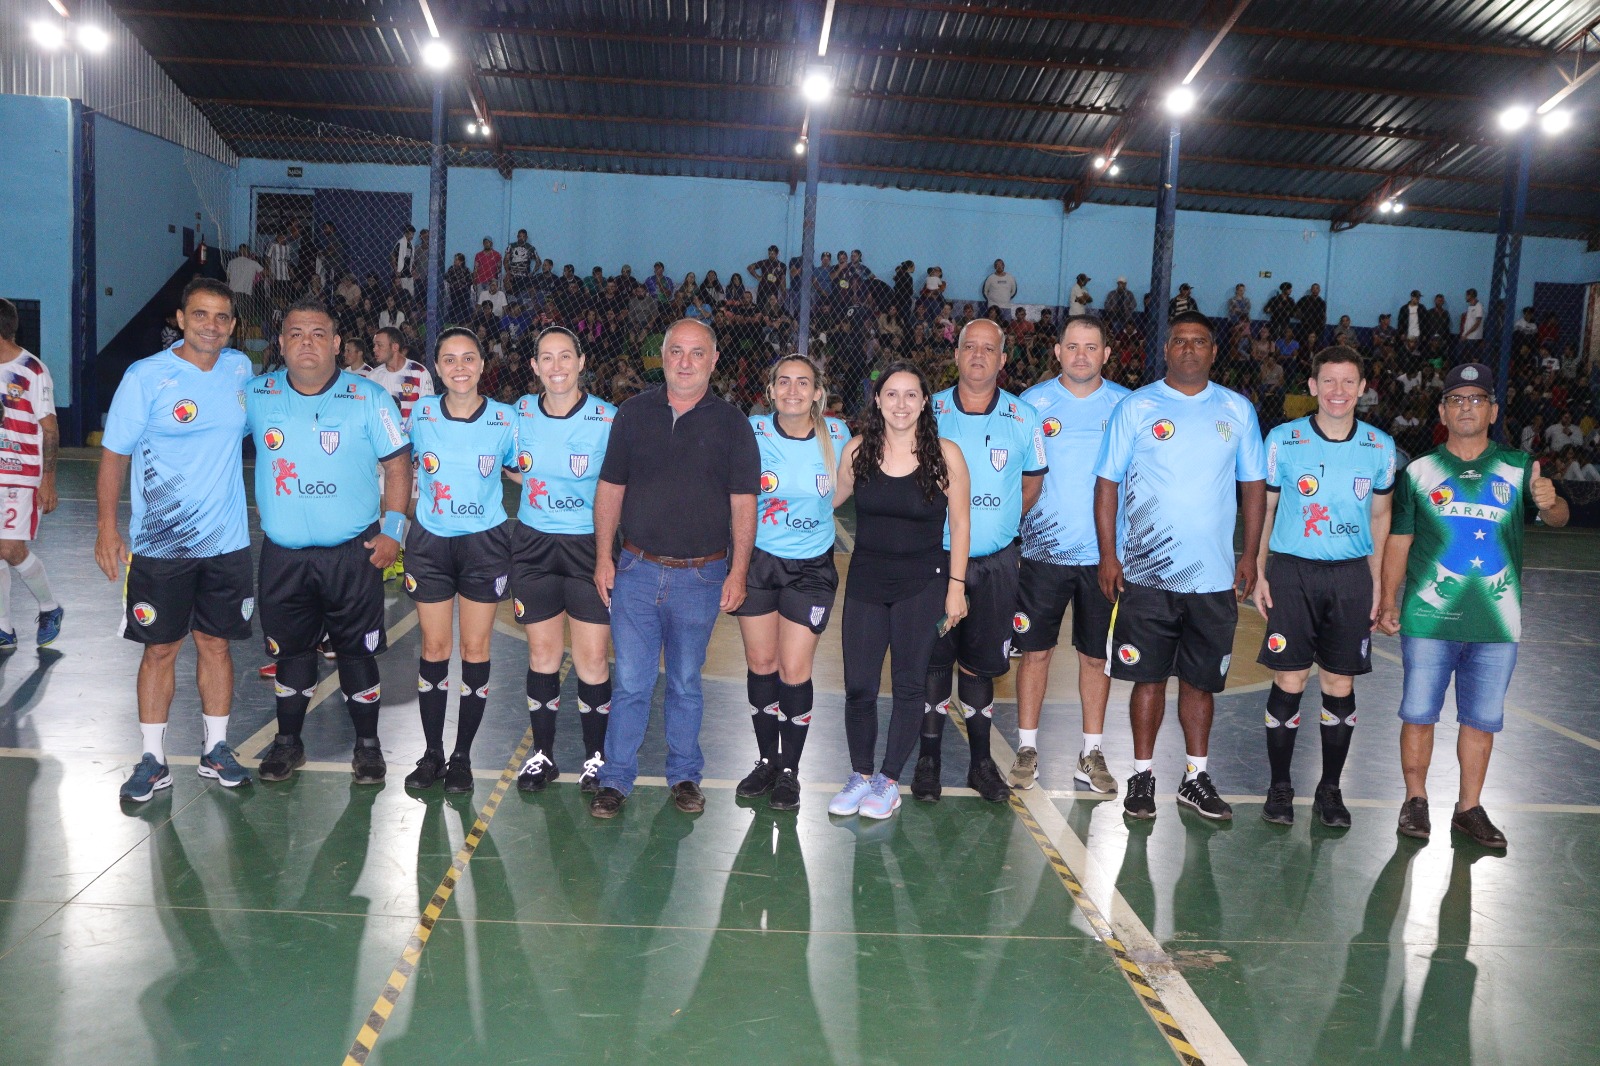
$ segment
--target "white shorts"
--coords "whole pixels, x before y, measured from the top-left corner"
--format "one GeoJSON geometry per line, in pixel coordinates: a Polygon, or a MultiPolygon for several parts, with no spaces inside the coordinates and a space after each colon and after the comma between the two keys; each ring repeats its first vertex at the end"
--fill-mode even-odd
{"type": "Polygon", "coordinates": [[[37,534],[40,515],[36,489],[27,487],[0,487],[0,540],[31,542],[37,534]]]}

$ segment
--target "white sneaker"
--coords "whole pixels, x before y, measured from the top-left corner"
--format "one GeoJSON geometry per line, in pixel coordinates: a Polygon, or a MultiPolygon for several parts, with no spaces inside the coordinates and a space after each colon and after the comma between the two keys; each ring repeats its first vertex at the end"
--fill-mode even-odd
{"type": "Polygon", "coordinates": [[[1116,780],[1108,771],[1105,759],[1100,749],[1096,746],[1087,755],[1080,755],[1074,776],[1077,781],[1087,784],[1093,792],[1104,794],[1115,794],[1117,790],[1116,780]]]}
{"type": "Polygon", "coordinates": [[[1038,752],[1033,746],[1022,746],[1016,753],[1015,759],[1007,776],[1008,784],[1015,789],[1031,789],[1038,778],[1038,752]]]}
{"type": "Polygon", "coordinates": [[[875,819],[887,819],[901,806],[901,798],[897,783],[880,773],[874,775],[870,782],[870,791],[859,803],[859,814],[863,817],[875,819]]]}
{"type": "Polygon", "coordinates": [[[859,773],[852,772],[841,791],[829,802],[828,808],[829,814],[843,816],[858,814],[863,801],[871,791],[871,784],[867,778],[859,773]]]}

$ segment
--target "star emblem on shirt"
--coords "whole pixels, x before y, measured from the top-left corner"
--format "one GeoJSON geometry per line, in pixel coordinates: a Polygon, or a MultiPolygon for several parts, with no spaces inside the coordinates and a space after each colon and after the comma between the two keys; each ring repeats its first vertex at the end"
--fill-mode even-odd
{"type": "Polygon", "coordinates": [[[1473,532],[1476,540],[1484,540],[1486,537],[1486,530],[1477,530],[1473,532]]]}
{"type": "Polygon", "coordinates": [[[1481,568],[1483,564],[1483,560],[1477,556],[1469,560],[1474,568],[1481,568]]]}

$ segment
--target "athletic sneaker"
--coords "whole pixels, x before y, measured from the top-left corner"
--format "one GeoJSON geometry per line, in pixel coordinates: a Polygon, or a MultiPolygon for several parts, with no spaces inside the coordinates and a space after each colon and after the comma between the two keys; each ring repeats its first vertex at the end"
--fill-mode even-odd
{"type": "Polygon", "coordinates": [[[1108,769],[1105,758],[1099,747],[1093,747],[1088,754],[1080,754],[1074,776],[1075,780],[1087,784],[1091,791],[1102,794],[1115,794],[1117,786],[1114,778],[1108,769]]]}
{"type": "Polygon", "coordinates": [[[828,813],[832,815],[844,816],[857,814],[863,800],[869,792],[871,786],[868,778],[857,772],[852,772],[841,790],[828,803],[828,813]]]}
{"type": "Polygon", "coordinates": [[[1484,808],[1480,805],[1464,811],[1455,812],[1451,821],[1451,828],[1466,834],[1482,847],[1499,850],[1507,848],[1507,841],[1504,835],[1490,820],[1484,808]]]}
{"type": "Polygon", "coordinates": [[[800,805],[800,788],[795,771],[785,768],[780,771],[773,785],[769,798],[769,808],[776,810],[797,810],[800,805]]]}
{"type": "Polygon", "coordinates": [[[743,778],[736,787],[736,796],[743,798],[752,798],[767,793],[773,786],[780,771],[779,765],[767,759],[763,758],[757,760],[752,771],[743,778]]]}
{"type": "Polygon", "coordinates": [[[14,631],[0,630],[0,653],[7,653],[16,651],[18,646],[17,636],[14,631]]]}
{"type": "Polygon", "coordinates": [[[445,774],[444,793],[454,795],[467,794],[473,791],[474,783],[472,769],[469,755],[458,752],[451,755],[445,774]]]}
{"type": "Polygon", "coordinates": [[[387,582],[397,579],[402,576],[404,572],[404,552],[403,549],[397,554],[395,561],[383,570],[382,575],[382,581],[387,582]]]}
{"type": "Polygon", "coordinates": [[[278,734],[267,750],[262,754],[257,772],[262,781],[277,782],[287,780],[295,769],[304,764],[306,760],[304,746],[299,736],[278,734]]]}
{"type": "Polygon", "coordinates": [[[438,782],[445,772],[446,760],[441,750],[426,750],[416,764],[416,768],[405,778],[404,784],[406,788],[420,790],[429,789],[438,782]]]}
{"type": "Polygon", "coordinates": [[[1222,800],[1214,786],[1208,772],[1202,771],[1192,778],[1184,781],[1180,786],[1177,796],[1178,804],[1189,808],[1207,819],[1216,820],[1231,820],[1233,816],[1232,807],[1222,800]]]}
{"type": "Polygon", "coordinates": [[[382,782],[386,775],[386,764],[378,738],[356,738],[351,765],[356,784],[374,784],[382,782]]]}
{"type": "Polygon", "coordinates": [[[44,648],[53,643],[60,636],[62,621],[64,614],[64,607],[58,606],[49,612],[40,612],[37,616],[37,647],[44,648]]]}
{"type": "Polygon", "coordinates": [[[994,760],[985,758],[981,760],[970,768],[967,778],[967,786],[977,792],[982,799],[992,802],[1003,802],[1010,798],[1011,790],[1002,779],[994,760]]]}
{"type": "Polygon", "coordinates": [[[216,780],[224,787],[231,788],[251,784],[252,778],[248,771],[238,762],[234,752],[225,742],[220,741],[203,755],[197,766],[198,776],[216,780]]]}
{"type": "Polygon", "coordinates": [[[1431,834],[1431,824],[1428,803],[1425,797],[1410,797],[1403,803],[1398,820],[1397,831],[1401,834],[1415,839],[1428,840],[1431,834]]]}
{"type": "Polygon", "coordinates": [[[1033,746],[1023,746],[1017,750],[1014,762],[1007,775],[1008,784],[1015,789],[1032,789],[1038,777],[1038,752],[1033,746]]]}
{"type": "Polygon", "coordinates": [[[1338,786],[1319,785],[1314,794],[1313,810],[1323,825],[1335,828],[1348,828],[1352,825],[1350,813],[1342,800],[1342,793],[1338,786]]]}
{"type": "Polygon", "coordinates": [[[584,762],[582,773],[579,780],[580,791],[593,794],[599,791],[598,774],[604,765],[603,753],[596,752],[584,762]]]}
{"type": "Polygon", "coordinates": [[[518,775],[517,786],[521,792],[537,792],[542,791],[559,776],[559,770],[555,763],[543,751],[535,751],[525,762],[518,775]]]}
{"type": "Polygon", "coordinates": [[[258,668],[258,674],[260,678],[270,680],[275,680],[277,672],[277,666],[276,662],[270,662],[258,668]]]}
{"type": "Polygon", "coordinates": [[[601,819],[610,819],[617,815],[626,801],[627,796],[619,790],[611,787],[601,787],[589,805],[589,812],[593,817],[601,819]]]}
{"type": "Polygon", "coordinates": [[[915,799],[924,802],[939,802],[942,794],[941,773],[941,762],[937,756],[929,755],[922,755],[918,759],[915,767],[912,786],[912,793],[915,799]]]}
{"type": "Polygon", "coordinates": [[[1144,820],[1154,819],[1156,815],[1155,792],[1155,780],[1153,771],[1148,770],[1130,775],[1124,800],[1124,811],[1126,816],[1144,820]]]}
{"type": "Polygon", "coordinates": [[[1269,823],[1288,826],[1293,825],[1295,819],[1293,806],[1294,792],[1292,785],[1285,783],[1277,783],[1269,786],[1266,799],[1261,811],[1261,818],[1269,823]]]}
{"type": "Polygon", "coordinates": [[[882,820],[889,817],[901,806],[901,798],[897,782],[878,773],[871,779],[869,792],[862,798],[858,809],[862,817],[882,820]]]}
{"type": "Polygon", "coordinates": [[[158,762],[153,754],[145,752],[129,777],[122,785],[119,792],[121,800],[141,803],[150,800],[156,791],[171,787],[173,779],[167,766],[158,762]]]}

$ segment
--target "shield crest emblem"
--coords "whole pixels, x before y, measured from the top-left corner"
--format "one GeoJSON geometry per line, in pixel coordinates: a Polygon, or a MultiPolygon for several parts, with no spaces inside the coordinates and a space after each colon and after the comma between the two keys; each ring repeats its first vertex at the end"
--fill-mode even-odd
{"type": "Polygon", "coordinates": [[[827,612],[827,606],[814,606],[810,608],[809,618],[812,626],[817,626],[822,622],[827,612]]]}
{"type": "Polygon", "coordinates": [[[496,465],[496,456],[492,455],[480,455],[478,458],[478,469],[482,477],[490,477],[494,470],[496,465]]]}
{"type": "Polygon", "coordinates": [[[820,497],[827,497],[831,488],[831,479],[829,475],[825,474],[816,475],[816,487],[820,497]]]}
{"type": "Polygon", "coordinates": [[[990,452],[991,464],[997,472],[1003,471],[1007,461],[1009,453],[1008,449],[1002,448],[991,448],[990,452]]]}
{"type": "Polygon", "coordinates": [[[320,443],[323,450],[330,455],[334,454],[339,444],[340,436],[340,432],[336,430],[322,430],[319,435],[320,443]]]}
{"type": "Polygon", "coordinates": [[[1508,482],[1501,480],[1496,480],[1492,486],[1492,493],[1501,506],[1505,506],[1509,505],[1512,495],[1512,486],[1508,482]]]}
{"type": "Polygon", "coordinates": [[[1355,477],[1353,483],[1353,489],[1355,497],[1360,501],[1364,501],[1368,496],[1370,492],[1372,481],[1370,477],[1355,477]]]}
{"type": "Polygon", "coordinates": [[[569,468],[574,476],[579,478],[583,477],[589,466],[589,455],[585,454],[573,454],[569,456],[569,468]]]}

